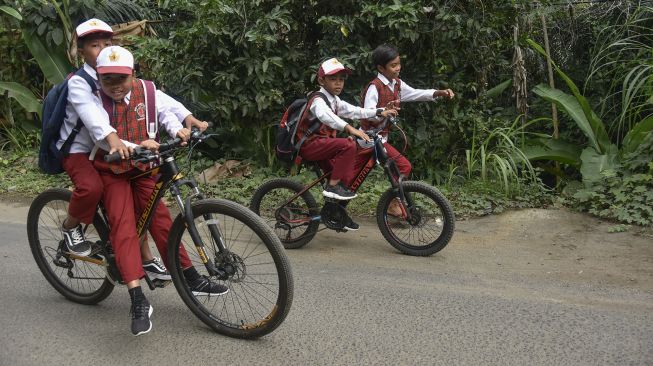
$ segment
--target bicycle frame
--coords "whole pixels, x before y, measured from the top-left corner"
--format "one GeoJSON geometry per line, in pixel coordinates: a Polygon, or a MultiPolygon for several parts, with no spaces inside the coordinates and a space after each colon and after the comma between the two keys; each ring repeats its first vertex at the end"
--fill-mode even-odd
{"type": "MultiPolygon", "coordinates": [[[[191,201],[196,198],[204,200],[204,196],[200,191],[197,185],[193,180],[183,179],[183,174],[179,172],[175,159],[170,153],[162,156],[160,165],[133,176],[128,180],[134,180],[149,176],[158,176],[153,190],[142,213],[138,218],[136,223],[137,235],[142,239],[148,229],[155,212],[154,208],[159,204],[166,191],[170,191],[176,202],[185,221],[186,227],[202,262],[210,275],[224,279],[229,276],[226,272],[215,267],[214,263],[210,261],[205,249],[204,244],[195,225],[192,214],[191,201]],[[187,186],[194,192],[183,201],[181,191],[182,186],[187,186]]],[[[212,217],[204,217],[209,222],[208,228],[220,252],[227,250],[216,222],[211,222],[212,217]]],[[[103,261],[97,259],[72,255],[73,258],[102,265],[103,261]]],[[[100,205],[102,218],[109,227],[104,205],[100,205]]],[[[146,277],[148,284],[152,287],[148,278],[146,277]]]]}
{"type": "MultiPolygon", "coordinates": [[[[410,210],[405,209],[411,205],[410,198],[405,196],[402,185],[403,177],[400,173],[395,161],[389,158],[381,137],[374,134],[373,141],[373,151],[369,159],[360,169],[349,187],[355,192],[359,189],[369,174],[376,165],[382,165],[385,173],[392,187],[398,190],[397,198],[401,201],[400,207],[405,218],[410,219],[410,210]]],[[[318,165],[313,162],[311,168],[315,172],[317,178],[304,187],[302,190],[296,193],[280,206],[279,209],[287,205],[319,183],[324,181],[330,176],[331,172],[322,173],[318,165]]],[[[321,220],[320,214],[314,217],[311,217],[309,221],[321,220]]],[[[367,149],[361,151],[367,153],[367,149]]]]}

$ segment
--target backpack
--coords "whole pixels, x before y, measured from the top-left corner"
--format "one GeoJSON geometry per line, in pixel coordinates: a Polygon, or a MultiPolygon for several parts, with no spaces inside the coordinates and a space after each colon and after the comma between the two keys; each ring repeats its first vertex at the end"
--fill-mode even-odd
{"type": "Polygon", "coordinates": [[[58,149],[56,145],[59,139],[66,114],[67,99],[68,93],[68,80],[75,75],[82,77],[89,85],[94,94],[97,89],[95,82],[83,68],[69,74],[64,81],[54,86],[47,94],[43,103],[41,141],[40,143],[38,164],[41,170],[48,174],[58,174],[63,172],[62,160],[64,156],[68,155],[71,146],[76,136],[83,126],[81,119],[77,121],[77,123],[60,149],[58,149]]]}
{"type": "Polygon", "coordinates": [[[322,98],[330,108],[330,103],[326,95],[320,92],[312,92],[305,98],[296,99],[286,110],[277,128],[275,152],[278,159],[283,162],[290,163],[294,162],[298,164],[297,155],[302,145],[310,135],[316,131],[320,126],[321,122],[317,120],[312,123],[301,140],[296,141],[297,130],[304,115],[309,102],[315,98],[322,98]]]}

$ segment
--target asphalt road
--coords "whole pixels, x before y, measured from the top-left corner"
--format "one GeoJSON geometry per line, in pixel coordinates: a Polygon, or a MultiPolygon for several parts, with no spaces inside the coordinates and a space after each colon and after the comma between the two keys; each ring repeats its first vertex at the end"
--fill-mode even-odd
{"type": "MultiPolygon", "coordinates": [[[[432,257],[417,258],[400,255],[386,243],[372,222],[362,220],[363,230],[345,234],[323,231],[303,249],[288,251],[295,277],[295,300],[288,318],[274,333],[255,341],[236,340],[213,333],[188,311],[172,286],[146,294],[155,308],[152,333],[136,338],[129,333],[129,302],[125,287],[116,288],[110,297],[97,306],[82,306],[67,301],[48,285],[29,252],[25,231],[25,207],[0,202],[0,365],[170,365],[174,364],[377,365],[653,365],[653,243],[650,237],[622,234],[609,240],[626,243],[612,245],[601,238],[605,232],[568,234],[531,230],[532,220],[539,224],[547,214],[532,211],[530,222],[515,214],[457,223],[457,231],[451,245],[432,257]]],[[[566,213],[572,221],[584,216],[566,213]]]]}

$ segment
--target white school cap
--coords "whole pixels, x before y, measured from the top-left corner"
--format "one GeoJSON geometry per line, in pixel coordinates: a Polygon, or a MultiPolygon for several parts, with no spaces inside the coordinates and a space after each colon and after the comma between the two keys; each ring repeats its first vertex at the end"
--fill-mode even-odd
{"type": "Polygon", "coordinates": [[[120,46],[111,46],[103,49],[98,56],[96,65],[96,69],[99,74],[115,73],[122,74],[127,74],[131,75],[134,67],[134,59],[132,54],[126,49],[120,46]]]}
{"type": "Polygon", "coordinates": [[[344,66],[342,63],[335,58],[331,58],[323,62],[319,68],[317,76],[319,77],[323,77],[327,75],[331,75],[336,74],[342,71],[348,74],[352,74],[352,71],[344,66]]]}
{"type": "Polygon", "coordinates": [[[113,34],[113,30],[108,24],[101,20],[94,18],[86,21],[78,25],[76,29],[77,38],[86,36],[93,33],[104,33],[113,34]]]}

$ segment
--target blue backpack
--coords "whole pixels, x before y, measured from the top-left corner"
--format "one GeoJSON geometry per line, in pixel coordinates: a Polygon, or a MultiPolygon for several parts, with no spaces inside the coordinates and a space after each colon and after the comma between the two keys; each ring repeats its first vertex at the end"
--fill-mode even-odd
{"type": "Polygon", "coordinates": [[[71,146],[76,136],[83,126],[81,119],[77,121],[76,125],[60,149],[58,149],[56,145],[59,139],[66,114],[67,99],[68,93],[68,80],[74,75],[82,77],[89,85],[94,94],[97,89],[95,82],[89,74],[81,68],[75,72],[68,75],[64,81],[54,86],[47,94],[43,102],[42,123],[41,140],[40,144],[38,164],[41,170],[48,174],[58,174],[63,172],[62,160],[64,156],[68,155],[71,146]]]}

